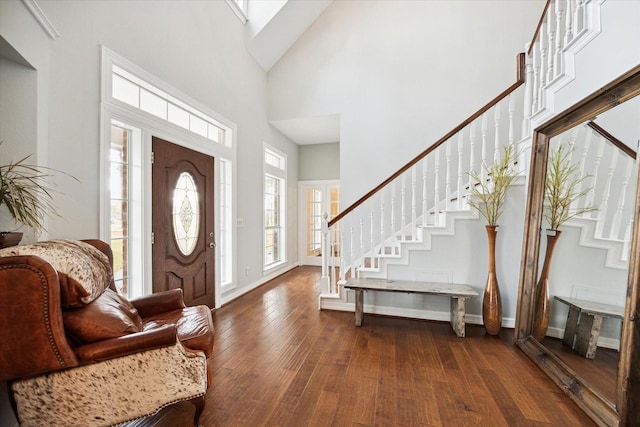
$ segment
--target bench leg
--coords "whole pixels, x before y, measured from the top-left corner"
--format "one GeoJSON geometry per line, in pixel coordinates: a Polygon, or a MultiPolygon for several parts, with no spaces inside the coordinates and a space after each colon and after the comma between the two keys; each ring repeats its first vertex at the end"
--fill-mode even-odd
{"type": "Polygon", "coordinates": [[[451,318],[450,320],[452,328],[458,337],[465,337],[466,330],[465,327],[465,298],[451,297],[450,299],[451,311],[451,318]]]}
{"type": "Polygon", "coordinates": [[[581,314],[575,341],[574,346],[574,351],[588,359],[594,359],[597,347],[597,343],[599,336],[603,319],[603,316],[587,314],[583,312],[581,314]]]}
{"type": "Polygon", "coordinates": [[[577,331],[579,316],[580,318],[580,309],[570,306],[566,324],[565,327],[563,339],[564,343],[573,349],[575,341],[575,336],[577,331]]]}
{"type": "Polygon", "coordinates": [[[355,326],[361,326],[363,321],[363,293],[364,293],[362,289],[356,289],[355,292],[355,326]]]}

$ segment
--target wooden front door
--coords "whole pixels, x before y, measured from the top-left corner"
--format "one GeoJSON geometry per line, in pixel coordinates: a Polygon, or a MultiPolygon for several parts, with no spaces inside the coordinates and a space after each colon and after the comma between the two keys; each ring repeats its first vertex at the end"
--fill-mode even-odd
{"type": "Polygon", "coordinates": [[[214,197],[214,161],[212,157],[154,137],[152,141],[153,158],[152,179],[152,217],[153,239],[152,252],[153,292],[179,288],[183,289],[186,305],[195,305],[204,304],[214,309],[215,282],[214,197]]]}

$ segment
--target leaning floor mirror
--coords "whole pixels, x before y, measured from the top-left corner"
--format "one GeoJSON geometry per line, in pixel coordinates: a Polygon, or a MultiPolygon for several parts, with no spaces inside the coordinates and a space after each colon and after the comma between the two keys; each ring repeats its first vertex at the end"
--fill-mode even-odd
{"type": "Polygon", "coordinates": [[[533,135],[515,337],[517,345],[557,383],[599,426],[640,426],[640,326],[636,324],[639,317],[640,239],[640,199],[637,151],[640,132],[640,65],[538,128],[533,135]]]}

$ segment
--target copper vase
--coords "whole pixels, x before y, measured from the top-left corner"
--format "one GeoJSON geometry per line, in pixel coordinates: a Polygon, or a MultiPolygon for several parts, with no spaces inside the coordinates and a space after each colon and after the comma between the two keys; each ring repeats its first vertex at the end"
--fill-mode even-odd
{"type": "Polygon", "coordinates": [[[488,240],[489,252],[488,275],[484,291],[482,311],[484,325],[487,333],[491,335],[496,335],[500,332],[502,320],[502,313],[501,300],[499,286],[496,274],[495,261],[495,246],[496,242],[497,226],[486,226],[488,240]]]}
{"type": "Polygon", "coordinates": [[[549,325],[550,303],[548,280],[551,262],[556,243],[561,233],[559,230],[548,230],[547,235],[547,244],[544,261],[538,282],[536,285],[534,298],[535,306],[532,335],[536,340],[541,341],[545,336],[549,325]]]}

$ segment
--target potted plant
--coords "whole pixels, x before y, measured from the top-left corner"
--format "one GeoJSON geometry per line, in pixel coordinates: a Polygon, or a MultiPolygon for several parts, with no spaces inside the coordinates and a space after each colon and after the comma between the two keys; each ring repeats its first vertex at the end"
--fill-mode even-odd
{"type": "Polygon", "coordinates": [[[507,194],[509,189],[517,177],[517,173],[512,166],[516,156],[513,145],[508,145],[504,147],[502,159],[496,161],[490,166],[483,164],[485,177],[472,170],[469,174],[473,182],[470,189],[469,205],[478,211],[487,222],[486,228],[488,237],[489,249],[489,255],[488,276],[486,281],[483,299],[483,321],[486,331],[491,335],[497,335],[501,329],[502,315],[501,300],[495,265],[495,244],[499,219],[502,215],[507,194]]]}
{"type": "Polygon", "coordinates": [[[550,301],[548,287],[548,280],[552,256],[557,241],[561,233],[560,227],[572,218],[597,209],[596,207],[589,206],[577,207],[576,202],[591,192],[591,187],[581,188],[590,175],[581,176],[578,172],[579,164],[571,162],[572,150],[560,144],[557,149],[552,151],[548,157],[544,201],[545,208],[543,214],[544,218],[548,221],[549,227],[546,231],[547,243],[543,265],[535,291],[534,299],[536,303],[533,328],[533,336],[539,341],[543,339],[548,328],[550,307],[550,301]]]}
{"type": "MultiPolygon", "coordinates": [[[[0,166],[0,215],[9,215],[17,224],[21,224],[40,232],[44,230],[44,221],[47,215],[57,216],[58,214],[53,203],[52,190],[47,184],[47,179],[52,176],[53,169],[26,163],[31,156],[27,156],[19,160],[0,166]]],[[[0,248],[17,245],[22,238],[23,233],[15,231],[0,232],[0,248]]]]}

